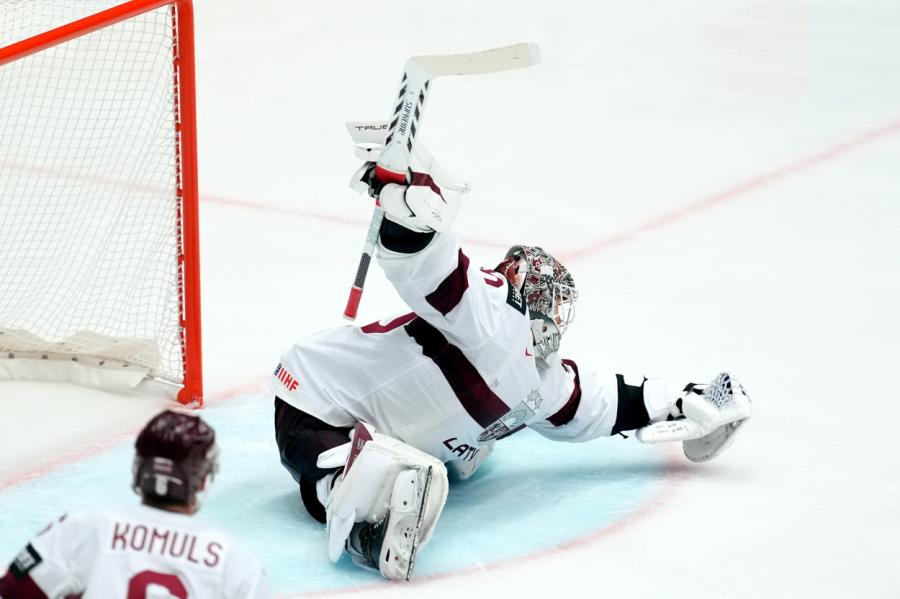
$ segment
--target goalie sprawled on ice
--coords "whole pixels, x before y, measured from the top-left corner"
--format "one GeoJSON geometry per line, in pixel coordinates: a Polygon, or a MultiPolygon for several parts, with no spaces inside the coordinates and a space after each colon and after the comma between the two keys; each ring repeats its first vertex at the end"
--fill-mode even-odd
{"type": "Polygon", "coordinates": [[[561,357],[560,341],[573,318],[577,292],[573,277],[561,263],[539,247],[514,246],[494,268],[473,265],[450,229],[464,186],[453,182],[420,146],[412,158],[410,184],[380,184],[373,175],[374,163],[366,163],[353,178],[356,188],[378,195],[386,213],[379,235],[378,262],[411,312],[360,327],[341,326],[298,341],[283,355],[275,373],[275,432],[282,462],[299,485],[301,499],[312,517],[327,524],[328,552],[334,561],[346,550],[358,565],[374,568],[388,579],[405,579],[413,568],[416,552],[429,541],[448,495],[448,469],[465,479],[488,457],[494,443],[527,427],[552,440],[578,442],[634,430],[641,441],[681,441],[687,458],[704,462],[723,451],[751,412],[751,403],[738,382],[725,372],[706,385],[672,383],[654,378],[631,380],[613,373],[597,373],[577,357],[561,357]]]}

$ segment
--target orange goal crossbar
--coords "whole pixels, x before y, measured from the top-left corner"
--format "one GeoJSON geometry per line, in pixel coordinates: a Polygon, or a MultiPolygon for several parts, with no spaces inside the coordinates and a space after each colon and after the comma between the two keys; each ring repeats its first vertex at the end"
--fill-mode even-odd
{"type": "Polygon", "coordinates": [[[190,6],[190,1],[174,0],[132,0],[125,3],[91,15],[7,46],[0,48],[0,66],[13,61],[65,42],[127,19],[169,4],[186,4],[190,6]]]}

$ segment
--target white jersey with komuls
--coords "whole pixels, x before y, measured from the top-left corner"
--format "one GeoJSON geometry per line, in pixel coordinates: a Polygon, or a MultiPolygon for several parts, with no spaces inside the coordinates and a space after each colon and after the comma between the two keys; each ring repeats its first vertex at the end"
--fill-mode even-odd
{"type": "Polygon", "coordinates": [[[0,588],[12,585],[20,594],[12,596],[61,598],[76,594],[83,599],[117,599],[168,596],[184,599],[268,599],[273,597],[260,564],[226,535],[197,521],[194,517],[140,505],[110,512],[73,513],[61,518],[35,537],[14,560],[0,588]]]}
{"type": "Polygon", "coordinates": [[[552,355],[545,367],[536,360],[527,309],[519,293],[497,272],[471,264],[452,233],[436,235],[426,249],[410,255],[379,248],[379,262],[388,278],[413,312],[360,327],[346,326],[328,330],[299,341],[283,355],[274,375],[275,395],[293,406],[334,426],[352,426],[359,420],[372,424],[381,432],[401,440],[443,460],[473,459],[482,443],[504,437],[528,426],[553,439],[581,441],[611,434],[617,419],[617,375],[602,376],[580,371],[575,362],[552,355]]]}

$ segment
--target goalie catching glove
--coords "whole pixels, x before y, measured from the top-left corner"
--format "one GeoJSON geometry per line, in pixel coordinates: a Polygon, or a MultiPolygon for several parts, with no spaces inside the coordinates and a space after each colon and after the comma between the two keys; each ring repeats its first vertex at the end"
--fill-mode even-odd
{"type": "Polygon", "coordinates": [[[376,178],[376,162],[367,162],[354,173],[349,186],[356,191],[377,198],[387,219],[412,231],[420,233],[445,232],[449,230],[459,209],[462,194],[468,191],[468,185],[453,179],[434,159],[420,143],[414,151],[406,184],[384,183],[376,178]]]}
{"type": "Polygon", "coordinates": [[[719,455],[733,443],[735,434],[752,415],[752,404],[742,385],[728,371],[718,374],[708,385],[688,385],[675,408],[674,419],[653,423],[636,431],[636,436],[639,441],[646,443],[681,441],[685,457],[694,462],[708,461],[719,455]]]}

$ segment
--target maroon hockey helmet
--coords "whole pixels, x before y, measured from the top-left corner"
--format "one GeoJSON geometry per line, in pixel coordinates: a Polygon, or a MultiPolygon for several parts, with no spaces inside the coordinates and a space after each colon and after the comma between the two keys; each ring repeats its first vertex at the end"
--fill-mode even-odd
{"type": "Polygon", "coordinates": [[[207,479],[212,479],[218,468],[218,455],[214,430],[198,416],[166,410],[151,419],[137,437],[135,444],[135,455],[133,467],[133,489],[144,497],[158,503],[171,504],[190,504],[207,479]]]}
{"type": "Polygon", "coordinates": [[[535,336],[535,345],[544,357],[558,350],[560,338],[574,318],[574,307],[577,296],[574,279],[565,266],[540,247],[517,245],[509,249],[505,257],[496,270],[505,276],[526,301],[533,324],[532,329],[535,336]]]}

